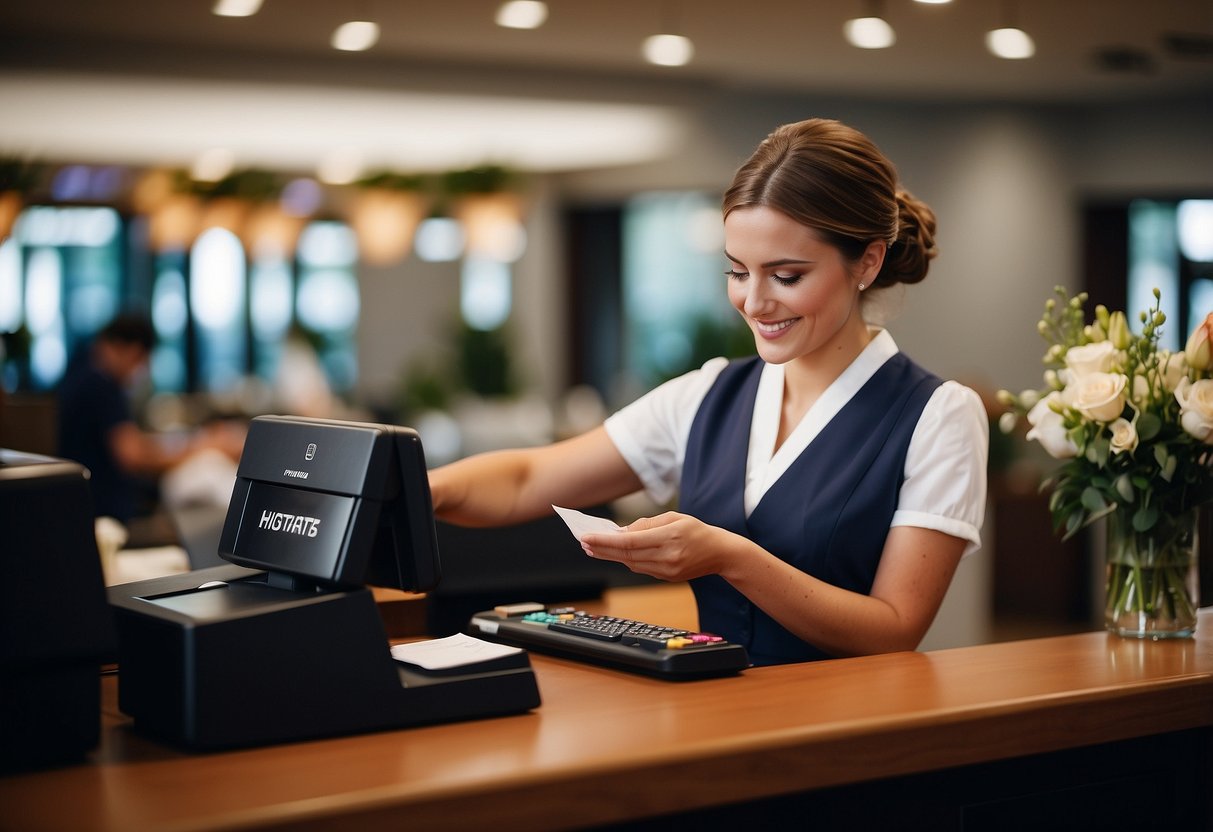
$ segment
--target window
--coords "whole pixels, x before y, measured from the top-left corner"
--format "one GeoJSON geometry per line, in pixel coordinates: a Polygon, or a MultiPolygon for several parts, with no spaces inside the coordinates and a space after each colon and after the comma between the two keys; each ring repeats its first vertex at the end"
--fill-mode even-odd
{"type": "Polygon", "coordinates": [[[151,318],[158,337],[157,344],[152,356],[150,370],[153,386],[157,391],[178,393],[190,390],[189,363],[187,359],[188,341],[189,303],[186,279],[186,256],[178,252],[164,254],[157,256],[151,302],[151,318]]]}
{"type": "Polygon", "coordinates": [[[30,341],[26,378],[5,377],[6,388],[27,387],[47,391],[58,383],[76,346],[87,340],[118,311],[122,294],[123,224],[117,212],[110,208],[33,206],[22,212],[0,254],[0,331],[13,332],[23,328],[30,341]]]}
{"type": "Polygon", "coordinates": [[[209,392],[222,392],[238,384],[247,367],[247,311],[245,258],[240,239],[226,229],[212,228],[201,234],[192,249],[190,259],[189,303],[196,334],[198,362],[198,387],[209,392]]]}
{"type": "Polygon", "coordinates": [[[296,326],[310,335],[333,390],[348,392],[357,380],[356,329],[360,312],[360,295],[356,277],[357,247],[348,225],[334,221],[312,222],[300,237],[296,259],[271,250],[260,251],[250,260],[239,238],[223,228],[210,228],[199,236],[188,251],[148,252],[131,240],[139,237],[112,207],[31,206],[19,216],[10,239],[0,245],[0,333],[16,333],[4,340],[12,352],[28,343],[28,355],[6,355],[1,382],[6,390],[51,390],[59,382],[74,351],[119,312],[133,307],[146,309],[159,336],[150,369],[152,387],[159,392],[228,392],[250,374],[269,381],[275,377],[287,334],[296,326]]]}
{"type": "Polygon", "coordinates": [[[296,297],[297,323],[312,336],[320,360],[330,384],[335,391],[344,392],[351,390],[356,380],[357,364],[355,334],[360,312],[360,298],[355,271],[357,244],[352,230],[344,223],[324,221],[311,223],[301,235],[298,252],[299,279],[296,297]]]}
{"type": "Polygon", "coordinates": [[[623,298],[626,336],[625,363],[631,375],[646,388],[699,366],[707,359],[721,355],[735,355],[752,351],[752,340],[727,298],[722,224],[718,200],[705,194],[644,194],[625,205],[623,220],[623,298]]]}
{"type": "Polygon", "coordinates": [[[1155,200],[1137,199],[1128,204],[1129,238],[1127,287],[1128,309],[1133,315],[1154,305],[1153,289],[1161,289],[1162,311],[1175,326],[1163,326],[1160,347],[1173,350],[1182,349],[1188,334],[1205,315],[1213,312],[1213,200],[1155,200]]]}

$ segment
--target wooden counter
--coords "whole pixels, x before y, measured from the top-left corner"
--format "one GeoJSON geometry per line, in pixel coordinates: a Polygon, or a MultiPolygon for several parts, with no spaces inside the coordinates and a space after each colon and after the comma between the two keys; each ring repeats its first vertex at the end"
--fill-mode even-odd
{"type": "MultiPolygon", "coordinates": [[[[103,679],[103,743],[85,765],[0,779],[0,829],[35,830],[388,829],[541,829],[599,825],[710,808],[715,823],[728,817],[729,804],[749,818],[816,805],[820,829],[836,814],[869,819],[883,801],[885,816],[910,820],[931,791],[951,793],[930,803],[950,814],[970,821],[955,828],[983,828],[980,817],[1031,819],[1041,804],[1019,800],[1020,792],[1041,790],[1030,772],[1042,767],[1050,788],[1101,789],[1100,794],[1124,795],[1118,777],[1135,777],[1133,762],[1114,755],[1148,754],[1146,770],[1168,754],[1180,755],[1179,765],[1163,774],[1161,789],[1210,784],[1213,754],[1213,615],[1205,614],[1196,639],[1154,643],[1120,639],[1101,632],[924,653],[906,653],[750,670],[735,678],[675,684],[532,655],[544,704],[526,715],[214,754],[185,754],[134,734],[116,706],[116,678],[103,679]],[[1072,786],[1056,779],[1063,768],[1072,786]]],[[[676,586],[613,590],[603,607],[630,616],[665,607],[665,624],[685,621],[687,597],[676,586]]],[[[1209,790],[1188,799],[1180,820],[1195,817],[1199,829],[1211,818],[1209,790]]],[[[681,827],[662,819],[662,829],[681,827]]]]}

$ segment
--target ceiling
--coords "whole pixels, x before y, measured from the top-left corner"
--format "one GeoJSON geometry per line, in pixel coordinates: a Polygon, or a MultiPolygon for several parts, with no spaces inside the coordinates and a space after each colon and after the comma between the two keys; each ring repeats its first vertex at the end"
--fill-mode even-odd
{"type": "MultiPolygon", "coordinates": [[[[552,109],[539,128],[557,122],[585,123],[581,137],[559,136],[559,145],[605,137],[606,164],[619,164],[620,145],[604,127],[615,121],[674,140],[660,115],[672,89],[877,98],[1071,104],[1084,102],[1213,94],[1213,0],[953,0],[949,5],[926,5],[912,0],[883,0],[884,15],[895,29],[898,42],[890,50],[861,50],[848,45],[841,34],[844,21],[873,6],[871,0],[549,0],[550,18],[537,30],[507,30],[493,24],[494,0],[267,0],[257,16],[220,19],[210,13],[211,0],[8,0],[0,7],[0,107],[39,108],[43,132],[0,123],[0,153],[17,147],[70,153],[73,146],[85,146],[90,122],[106,121],[106,98],[123,103],[130,120],[141,111],[139,102],[156,98],[161,116],[175,98],[182,106],[175,137],[183,148],[191,135],[215,123],[201,85],[230,102],[233,96],[245,96],[240,113],[255,123],[256,100],[289,103],[293,95],[315,132],[317,106],[334,107],[337,119],[357,119],[359,97],[412,95],[414,104],[438,90],[434,79],[460,76],[466,123],[483,126],[499,113],[486,108],[486,94],[505,106],[545,98],[547,107],[584,107],[573,115],[552,109]],[[662,28],[690,36],[696,56],[687,67],[651,67],[640,58],[640,41],[662,28]],[[985,31],[1008,23],[1008,14],[1036,40],[1036,56],[1019,62],[993,58],[982,45],[985,31]],[[372,18],[382,25],[379,44],[370,53],[337,53],[327,45],[333,28],[351,18],[372,18]],[[590,102],[603,87],[651,90],[631,101],[590,102]],[[69,96],[81,115],[70,124],[54,116],[69,96]],[[644,126],[609,108],[627,103],[644,126]],[[1187,49],[1168,45],[1168,38],[1182,36],[1187,49]]],[[[258,145],[263,155],[288,151],[291,143],[308,142],[294,121],[290,136],[267,137],[258,145]]],[[[513,121],[536,132],[515,106],[513,121]]],[[[140,135],[128,128],[122,141],[132,147],[140,135]]],[[[93,137],[94,151],[114,136],[93,137]]],[[[196,145],[222,137],[194,136],[196,145]]],[[[382,101],[362,102],[383,112],[382,101]]],[[[240,123],[227,125],[238,139],[240,123]]],[[[559,167],[586,163],[569,158],[559,167]]],[[[432,118],[407,118],[415,126],[432,118]]]]}

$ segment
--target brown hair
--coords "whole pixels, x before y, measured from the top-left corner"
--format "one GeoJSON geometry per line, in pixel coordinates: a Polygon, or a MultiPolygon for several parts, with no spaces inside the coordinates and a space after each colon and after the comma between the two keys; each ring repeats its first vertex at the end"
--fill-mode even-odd
{"type": "Polygon", "coordinates": [[[883,240],[888,246],[884,263],[873,285],[877,287],[917,283],[926,276],[930,261],[935,255],[935,215],[928,206],[900,188],[894,166],[863,133],[834,120],[811,119],[779,127],[764,140],[737,173],[723,200],[723,216],[740,208],[766,205],[819,232],[826,241],[840,249],[847,260],[856,261],[872,241],[883,240]]]}

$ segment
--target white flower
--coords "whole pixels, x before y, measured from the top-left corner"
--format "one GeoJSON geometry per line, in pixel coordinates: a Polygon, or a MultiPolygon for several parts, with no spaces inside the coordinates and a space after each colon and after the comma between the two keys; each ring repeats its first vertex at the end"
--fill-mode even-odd
{"type": "Polygon", "coordinates": [[[1051,405],[1056,402],[1060,405],[1062,401],[1061,394],[1054,391],[1038,401],[1034,407],[1027,413],[1026,420],[1033,426],[1026,435],[1026,439],[1038,441],[1041,445],[1052,457],[1061,459],[1077,456],[1078,448],[1067,434],[1062,415],[1054,410],[1051,405]]]}
{"type": "Polygon", "coordinates": [[[1138,446],[1138,437],[1135,425],[1124,418],[1118,418],[1109,425],[1111,436],[1110,447],[1112,452],[1116,454],[1133,451],[1138,446]]]}
{"type": "Polygon", "coordinates": [[[1186,378],[1187,367],[1183,351],[1173,353],[1165,350],[1161,350],[1157,353],[1164,386],[1168,392],[1174,393],[1182,379],[1186,378]]]}
{"type": "Polygon", "coordinates": [[[1181,425],[1187,433],[1208,444],[1213,444],[1213,379],[1203,379],[1193,382],[1185,377],[1176,388],[1175,395],[1181,409],[1181,425]]]}
{"type": "Polygon", "coordinates": [[[1132,378],[1130,387],[1131,391],[1130,399],[1136,404],[1144,406],[1146,404],[1150,394],[1150,382],[1145,376],[1135,374],[1132,378]]]}
{"type": "Polygon", "coordinates": [[[1092,373],[1109,373],[1113,368],[1116,355],[1116,349],[1110,341],[1102,341],[1079,346],[1072,347],[1066,352],[1065,359],[1066,368],[1070,371],[1068,378],[1070,383],[1092,373]]]}
{"type": "Polygon", "coordinates": [[[1022,407],[1029,410],[1039,401],[1040,395],[1039,391],[1032,389],[1026,389],[1019,395],[1019,402],[1022,407]]]}
{"type": "Polygon", "coordinates": [[[1125,408],[1127,376],[1117,373],[1093,372],[1074,379],[1067,388],[1067,397],[1071,404],[1086,418],[1100,422],[1110,422],[1118,418],[1125,408]]]}

